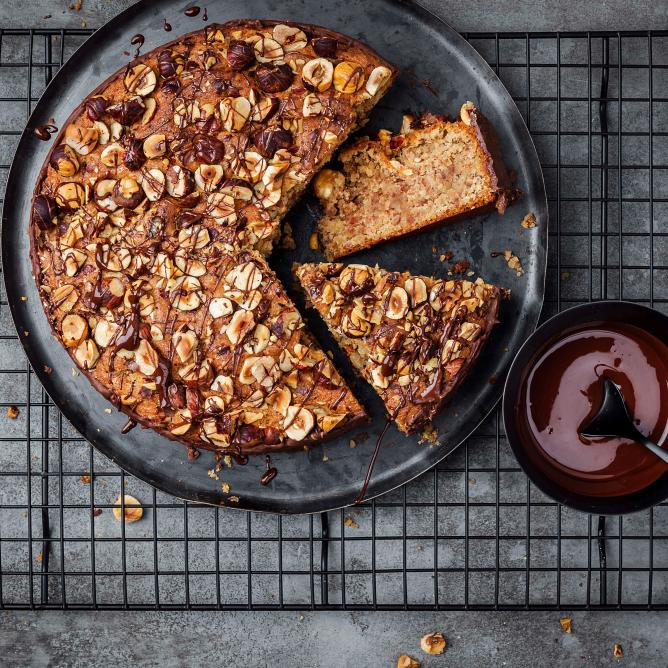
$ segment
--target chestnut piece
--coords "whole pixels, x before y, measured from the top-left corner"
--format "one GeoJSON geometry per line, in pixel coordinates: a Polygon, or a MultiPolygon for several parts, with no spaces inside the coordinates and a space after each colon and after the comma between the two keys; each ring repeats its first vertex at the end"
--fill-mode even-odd
{"type": "Polygon", "coordinates": [[[54,199],[46,195],[41,194],[35,198],[33,210],[34,214],[34,219],[40,229],[45,231],[54,226],[54,219],[58,216],[59,209],[54,199]]]}
{"type": "Polygon", "coordinates": [[[86,101],[85,106],[87,115],[92,121],[98,120],[101,118],[107,109],[108,105],[108,101],[102,96],[95,96],[86,101]]]}
{"type": "Polygon", "coordinates": [[[227,59],[231,69],[235,71],[241,71],[248,68],[255,63],[255,55],[253,47],[249,44],[241,40],[231,40],[227,52],[227,59]]]}
{"type": "Polygon", "coordinates": [[[291,85],[293,81],[294,75],[289,65],[285,64],[276,65],[262,64],[255,69],[255,76],[259,87],[264,91],[270,93],[277,93],[287,90],[291,85]]]}
{"type": "Polygon", "coordinates": [[[317,38],[312,41],[312,46],[316,54],[321,57],[334,58],[336,55],[338,44],[337,40],[331,37],[328,37],[323,37],[317,38]]]}

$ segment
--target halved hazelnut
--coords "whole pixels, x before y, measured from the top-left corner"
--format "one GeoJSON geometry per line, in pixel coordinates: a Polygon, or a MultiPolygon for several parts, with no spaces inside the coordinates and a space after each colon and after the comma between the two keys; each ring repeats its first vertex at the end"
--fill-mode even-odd
{"type": "Polygon", "coordinates": [[[282,46],[285,52],[291,52],[299,50],[305,47],[307,43],[307,36],[302,30],[297,27],[283,24],[279,24],[273,27],[272,35],[275,41],[282,46]]]}
{"type": "Polygon", "coordinates": [[[264,351],[268,344],[271,332],[267,326],[261,323],[258,323],[255,328],[252,335],[249,340],[248,348],[250,348],[249,352],[257,354],[264,351]]]}
{"type": "Polygon", "coordinates": [[[130,209],[133,209],[140,204],[144,197],[144,193],[138,182],[133,177],[123,177],[117,181],[114,187],[113,196],[114,201],[118,206],[130,209]]]}
{"type": "Polygon", "coordinates": [[[251,104],[247,97],[240,96],[238,97],[228,97],[223,99],[220,104],[221,121],[225,130],[229,132],[242,130],[251,113],[251,104]]]}
{"type": "Polygon", "coordinates": [[[67,182],[60,185],[56,190],[55,199],[58,206],[75,210],[86,204],[87,199],[85,189],[81,184],[74,182],[67,182]]]}
{"type": "Polygon", "coordinates": [[[108,347],[118,332],[118,325],[105,319],[100,319],[96,324],[93,335],[95,342],[102,348],[108,347]]]}
{"type": "Polygon", "coordinates": [[[79,127],[71,124],[66,128],[65,135],[65,143],[80,155],[88,155],[95,147],[97,143],[99,133],[97,127],[79,127]]]}
{"type": "Polygon", "coordinates": [[[209,192],[213,191],[223,178],[224,170],[222,166],[218,164],[214,165],[202,164],[196,169],[194,177],[196,185],[204,192],[209,192]]]}
{"type": "Polygon", "coordinates": [[[406,314],[408,310],[408,296],[405,289],[395,285],[384,298],[385,310],[385,314],[388,318],[396,320],[402,319],[406,314]]]}
{"type": "Polygon", "coordinates": [[[321,92],[323,92],[330,88],[333,79],[334,69],[332,62],[325,58],[317,58],[311,60],[305,64],[302,70],[302,79],[307,85],[321,92]]]}
{"type": "Polygon", "coordinates": [[[405,281],[404,287],[411,301],[412,306],[416,306],[426,301],[427,299],[427,287],[423,279],[416,277],[411,277],[405,281]]]}
{"type": "Polygon", "coordinates": [[[263,277],[262,273],[255,263],[251,262],[246,262],[236,267],[226,275],[226,281],[238,289],[244,291],[254,290],[259,287],[263,277]]]}
{"type": "Polygon", "coordinates": [[[113,193],[116,182],[116,179],[101,179],[95,183],[93,190],[95,201],[98,207],[105,211],[112,212],[116,210],[118,206],[113,198],[113,193]]]}
{"type": "Polygon", "coordinates": [[[140,179],[142,188],[149,201],[156,201],[161,198],[165,188],[165,176],[163,172],[156,168],[142,170],[140,179]]]}
{"type": "Polygon", "coordinates": [[[243,202],[247,202],[251,201],[253,195],[253,191],[249,183],[240,179],[228,179],[223,183],[219,189],[220,192],[231,196],[235,200],[239,200],[243,202]]]}
{"type": "Polygon", "coordinates": [[[327,433],[331,431],[338,425],[339,425],[346,416],[344,413],[339,415],[325,415],[318,419],[318,424],[323,431],[323,432],[327,433]]]}
{"type": "Polygon", "coordinates": [[[180,369],[179,374],[186,385],[193,386],[201,386],[206,385],[210,382],[212,371],[210,362],[205,360],[200,363],[191,363],[180,369]]]}
{"type": "Polygon", "coordinates": [[[364,336],[370,332],[371,328],[371,324],[361,313],[357,308],[355,308],[348,314],[344,315],[341,324],[342,329],[347,336],[357,338],[364,336]]]}
{"type": "Polygon", "coordinates": [[[420,662],[405,654],[398,657],[397,663],[397,668],[420,668],[420,662]]]}
{"type": "Polygon", "coordinates": [[[171,423],[169,430],[173,435],[181,436],[186,434],[192,425],[192,414],[190,410],[184,408],[184,409],[178,411],[172,416],[171,423]]]}
{"type": "Polygon", "coordinates": [[[67,284],[56,287],[51,294],[51,302],[54,308],[61,308],[65,313],[71,310],[78,300],[79,295],[74,285],[67,284]]]}
{"type": "Polygon", "coordinates": [[[177,280],[177,284],[175,288],[172,292],[172,302],[175,307],[182,311],[191,311],[196,309],[200,306],[204,299],[201,289],[201,284],[197,278],[189,276],[184,276],[177,280]]]}
{"type": "Polygon", "coordinates": [[[63,254],[63,259],[65,266],[67,276],[71,277],[75,276],[85,263],[88,257],[86,253],[78,249],[72,248],[67,248],[63,254]]]}
{"type": "Polygon", "coordinates": [[[298,406],[292,405],[288,407],[283,425],[286,435],[291,439],[297,441],[303,440],[310,432],[313,428],[315,423],[314,416],[308,409],[298,406]]]}
{"type": "Polygon", "coordinates": [[[229,315],[233,312],[233,305],[231,301],[224,297],[218,297],[211,300],[209,304],[209,312],[212,318],[216,319],[222,317],[229,315]]]}
{"type": "Polygon", "coordinates": [[[182,248],[176,251],[174,258],[174,261],[179,270],[188,275],[196,277],[200,277],[205,275],[207,271],[206,266],[201,260],[189,256],[189,250],[182,248]]]}
{"type": "Polygon", "coordinates": [[[150,94],[155,89],[157,82],[157,78],[155,73],[152,68],[144,63],[139,63],[127,71],[124,78],[124,85],[129,92],[134,93],[143,97],[150,94]]]}
{"type": "Polygon", "coordinates": [[[71,147],[65,144],[60,144],[54,148],[49,159],[50,165],[57,171],[60,176],[67,178],[74,176],[77,172],[79,168],[79,161],[77,160],[76,153],[71,147]]]}
{"type": "Polygon", "coordinates": [[[279,109],[279,100],[273,97],[265,96],[257,101],[253,106],[250,120],[256,122],[262,122],[269,119],[279,109]]]}
{"type": "Polygon", "coordinates": [[[144,125],[148,124],[153,117],[156,111],[157,107],[157,101],[153,98],[146,98],[144,101],[145,106],[145,110],[142,116],[141,120],[141,124],[144,125]]]}
{"type": "Polygon", "coordinates": [[[176,126],[182,128],[199,120],[201,115],[199,102],[196,100],[186,101],[182,98],[179,98],[174,101],[174,115],[173,119],[176,126]]]}
{"type": "Polygon", "coordinates": [[[166,188],[169,195],[173,197],[180,198],[188,195],[194,190],[194,180],[190,171],[178,165],[171,165],[166,172],[166,188]]]}
{"type": "Polygon", "coordinates": [[[230,322],[225,331],[228,338],[233,345],[237,344],[245,338],[245,337],[255,325],[254,317],[252,312],[241,309],[234,313],[230,322]]]}
{"type": "Polygon", "coordinates": [[[340,92],[350,94],[354,93],[364,85],[364,72],[361,66],[355,63],[348,61],[341,61],[334,70],[333,79],[335,89],[340,92]]]}
{"type": "Polygon", "coordinates": [[[211,384],[211,391],[217,392],[223,394],[228,400],[232,398],[234,393],[234,387],[233,380],[231,377],[224,375],[218,375],[211,384]]]}
{"type": "Polygon", "coordinates": [[[262,63],[270,62],[270,61],[282,58],[284,55],[284,50],[280,43],[270,37],[262,35],[253,45],[257,60],[262,63]]]}
{"type": "Polygon", "coordinates": [[[182,363],[188,362],[192,356],[198,345],[198,339],[196,334],[193,330],[187,329],[184,331],[177,331],[172,336],[172,342],[176,354],[182,363]]]}
{"type": "Polygon", "coordinates": [[[326,200],[331,198],[335,190],[342,188],[345,184],[345,176],[339,171],[328,169],[324,169],[319,172],[314,181],[314,191],[317,197],[322,200],[326,200]]]}
{"type": "Polygon", "coordinates": [[[205,213],[218,221],[220,225],[233,224],[237,219],[234,197],[220,192],[214,192],[208,195],[205,213]]]}
{"type": "Polygon", "coordinates": [[[292,399],[292,391],[287,387],[283,386],[275,389],[266,397],[266,405],[286,417],[288,408],[292,399]]]}
{"type": "Polygon", "coordinates": [[[89,328],[86,320],[81,316],[77,314],[68,314],[61,320],[61,330],[63,343],[68,347],[76,347],[87,337],[89,328]]]}
{"type": "Polygon", "coordinates": [[[163,134],[153,134],[146,138],[143,143],[143,150],[146,157],[150,159],[160,157],[166,153],[167,147],[166,136],[163,134]]]}
{"type": "Polygon", "coordinates": [[[186,228],[180,229],[178,237],[179,245],[185,249],[201,249],[208,245],[210,241],[210,235],[208,229],[201,225],[197,224],[186,228]]]}
{"type": "Polygon", "coordinates": [[[105,166],[113,169],[118,167],[123,161],[124,148],[118,143],[113,143],[106,146],[103,150],[100,156],[100,160],[105,166]]]}
{"type": "Polygon", "coordinates": [[[384,374],[383,365],[373,367],[370,373],[373,385],[381,389],[386,389],[390,384],[390,376],[384,374]]]}
{"type": "Polygon", "coordinates": [[[420,643],[421,649],[428,654],[433,655],[437,655],[442,654],[446,646],[446,642],[442,633],[439,632],[435,633],[427,634],[421,638],[420,643]]]}
{"type": "Polygon", "coordinates": [[[123,134],[124,129],[121,123],[116,121],[112,121],[112,122],[109,126],[109,138],[113,143],[119,140],[123,134]]]}
{"type": "Polygon", "coordinates": [[[93,368],[99,359],[99,352],[95,343],[90,339],[86,339],[80,343],[74,352],[75,359],[84,370],[89,370],[93,368]]]}
{"type": "Polygon", "coordinates": [[[144,375],[151,376],[156,372],[159,362],[159,358],[157,353],[149,343],[144,339],[142,339],[134,353],[135,362],[139,371],[144,375]]]}
{"type": "Polygon", "coordinates": [[[266,168],[266,161],[262,155],[254,151],[246,151],[243,155],[242,162],[243,176],[247,176],[252,183],[257,183],[261,178],[263,173],[266,168]]]}
{"type": "Polygon", "coordinates": [[[341,272],[338,279],[338,283],[341,290],[348,295],[355,297],[364,294],[373,288],[374,284],[373,279],[368,269],[363,265],[358,265],[352,264],[345,267],[341,272]]]}
{"type": "Polygon", "coordinates": [[[475,111],[475,105],[470,101],[466,101],[462,106],[460,110],[460,117],[462,121],[465,125],[470,126],[471,124],[471,113],[475,111]]]}
{"type": "Polygon", "coordinates": [[[316,116],[321,114],[323,110],[323,105],[321,101],[317,95],[313,93],[304,96],[302,109],[302,113],[304,117],[309,117],[316,116]]]}
{"type": "Polygon", "coordinates": [[[116,520],[121,521],[122,518],[125,523],[131,523],[140,520],[142,517],[144,512],[139,501],[133,496],[124,494],[122,504],[120,495],[114,503],[112,511],[116,520]]]}
{"type": "Polygon", "coordinates": [[[376,94],[379,90],[391,76],[391,72],[386,66],[379,66],[373,69],[365,85],[365,89],[368,94],[372,96],[376,94]]]}

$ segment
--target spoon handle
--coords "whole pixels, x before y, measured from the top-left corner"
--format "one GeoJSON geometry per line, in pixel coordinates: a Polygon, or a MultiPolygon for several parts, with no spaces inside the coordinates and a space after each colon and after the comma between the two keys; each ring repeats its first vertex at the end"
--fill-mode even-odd
{"type": "Polygon", "coordinates": [[[650,440],[646,438],[642,438],[641,443],[647,448],[653,452],[654,454],[668,464],[668,452],[657,445],[650,440]]]}

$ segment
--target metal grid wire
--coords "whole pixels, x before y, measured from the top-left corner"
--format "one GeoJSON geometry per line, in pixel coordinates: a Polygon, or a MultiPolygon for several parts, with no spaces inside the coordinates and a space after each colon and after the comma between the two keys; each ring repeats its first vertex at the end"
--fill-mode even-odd
{"type": "MultiPolygon", "coordinates": [[[[0,608],[42,608],[387,609],[668,608],[668,503],[626,518],[596,518],[562,508],[537,491],[518,468],[506,442],[498,412],[456,453],[414,482],[361,507],[320,516],[276,517],[182,503],[126,475],[84,442],[54,408],[24,360],[3,295],[0,304],[0,406],[16,405],[21,413],[15,421],[0,417],[0,608]],[[110,508],[122,489],[142,501],[144,519],[128,526],[115,520],[110,508]]],[[[551,212],[548,281],[544,316],[590,299],[625,298],[668,310],[668,82],[668,32],[645,33],[513,34],[473,34],[466,36],[498,72],[522,111],[538,148],[547,183],[551,212]]],[[[0,30],[0,189],[28,114],[51,77],[91,30],[0,30]]]]}

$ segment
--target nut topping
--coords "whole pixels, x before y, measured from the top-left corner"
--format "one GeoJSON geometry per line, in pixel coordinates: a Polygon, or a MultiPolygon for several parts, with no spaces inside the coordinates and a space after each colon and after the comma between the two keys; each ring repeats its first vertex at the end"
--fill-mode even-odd
{"type": "Polygon", "coordinates": [[[462,121],[465,125],[470,126],[471,124],[471,114],[475,109],[473,102],[467,100],[462,106],[460,110],[460,117],[462,121]]]}
{"type": "Polygon", "coordinates": [[[261,63],[265,63],[282,58],[284,55],[284,50],[280,43],[273,39],[267,36],[260,36],[254,44],[254,50],[257,60],[261,63]]]}
{"type": "Polygon", "coordinates": [[[273,37],[276,42],[283,47],[283,50],[287,53],[303,49],[307,43],[307,38],[305,33],[300,29],[296,27],[283,24],[278,24],[273,29],[273,37]]]}
{"type": "Polygon", "coordinates": [[[251,262],[247,262],[234,268],[226,277],[226,281],[231,285],[242,291],[247,291],[254,290],[260,286],[263,277],[262,273],[255,263],[251,262]]]}
{"type": "Polygon", "coordinates": [[[254,48],[248,43],[241,40],[231,40],[227,52],[227,60],[232,70],[237,71],[241,71],[248,68],[256,62],[254,48]]]}
{"type": "Polygon", "coordinates": [[[391,77],[391,72],[386,66],[377,66],[370,74],[365,86],[365,89],[368,94],[372,96],[376,94],[385,84],[391,77]]]}
{"type": "Polygon", "coordinates": [[[157,370],[159,362],[158,354],[146,340],[142,339],[135,351],[135,362],[139,371],[145,375],[152,376],[157,370]]]}
{"type": "Polygon", "coordinates": [[[319,172],[314,181],[314,191],[317,197],[322,200],[326,200],[331,198],[336,188],[340,188],[344,186],[345,182],[345,176],[340,172],[329,169],[324,169],[319,172]]]}
{"type": "Polygon", "coordinates": [[[79,163],[74,150],[69,145],[61,144],[52,151],[50,158],[50,164],[58,173],[61,177],[69,178],[75,175],[79,168],[79,163]]]}
{"type": "Polygon", "coordinates": [[[146,64],[140,63],[129,70],[125,76],[124,83],[127,90],[131,93],[135,93],[143,97],[152,93],[155,88],[157,81],[156,73],[146,64]]]}
{"type": "Polygon", "coordinates": [[[337,52],[338,44],[337,40],[331,37],[326,36],[322,37],[316,38],[312,41],[312,46],[316,54],[319,56],[327,58],[335,58],[337,52]]]}
{"type": "Polygon", "coordinates": [[[116,183],[116,179],[102,179],[96,183],[93,190],[95,201],[98,207],[104,211],[111,212],[115,211],[118,207],[113,198],[113,193],[116,183]]]}
{"type": "Polygon", "coordinates": [[[205,192],[210,192],[215,189],[222,179],[224,174],[222,165],[214,165],[202,164],[197,169],[194,176],[195,182],[199,189],[205,192]]]}
{"type": "Polygon", "coordinates": [[[169,195],[177,198],[186,197],[193,191],[195,186],[192,174],[184,168],[178,165],[171,165],[166,172],[166,188],[169,195]]]}
{"type": "Polygon", "coordinates": [[[71,124],[66,128],[65,135],[65,143],[77,153],[83,156],[87,155],[94,149],[97,144],[98,138],[98,131],[96,127],[90,127],[82,128],[71,124]]]}
{"type": "Polygon", "coordinates": [[[302,78],[304,83],[318,91],[323,92],[330,88],[332,82],[334,71],[333,63],[325,58],[317,58],[311,60],[305,64],[302,70],[302,78]]]}
{"type": "Polygon", "coordinates": [[[172,337],[172,343],[174,347],[174,350],[179,360],[183,363],[188,362],[191,358],[198,345],[198,341],[196,333],[193,330],[187,329],[184,331],[179,331],[174,333],[172,337]]]}
{"type": "Polygon", "coordinates": [[[150,159],[160,157],[166,153],[167,147],[166,136],[163,134],[153,134],[146,138],[143,143],[143,151],[147,159],[150,159]]]}
{"type": "Polygon", "coordinates": [[[144,197],[144,194],[137,181],[130,177],[123,177],[116,182],[113,193],[113,199],[116,204],[121,207],[132,209],[139,205],[144,197]]]}
{"type": "Polygon", "coordinates": [[[303,116],[306,117],[316,116],[321,114],[323,110],[323,105],[321,101],[316,94],[309,94],[304,97],[302,111],[303,116]]]}
{"type": "Polygon", "coordinates": [[[348,94],[356,93],[364,84],[364,73],[362,67],[350,61],[342,61],[335,68],[333,76],[334,86],[337,91],[348,94]]]}
{"type": "Polygon", "coordinates": [[[88,324],[82,316],[75,314],[68,314],[62,319],[61,326],[62,340],[67,347],[76,347],[88,336],[88,324]]]}
{"type": "Polygon", "coordinates": [[[290,67],[284,63],[280,65],[259,65],[255,71],[255,75],[258,86],[264,91],[268,93],[278,93],[287,90],[292,84],[294,75],[290,67]]]}
{"type": "Polygon", "coordinates": [[[147,169],[143,170],[141,174],[141,186],[146,196],[149,201],[157,201],[162,197],[165,187],[165,176],[163,172],[157,168],[147,169]]]}
{"type": "Polygon", "coordinates": [[[61,184],[57,189],[55,201],[58,206],[75,210],[84,205],[87,201],[86,192],[81,184],[74,182],[69,182],[61,184]]]}
{"type": "Polygon", "coordinates": [[[122,163],[124,151],[123,147],[118,143],[113,143],[108,145],[107,145],[100,155],[101,162],[107,167],[114,169],[118,167],[122,163]]]}
{"type": "Polygon", "coordinates": [[[224,129],[230,132],[235,132],[241,130],[250,116],[251,109],[251,105],[249,101],[246,97],[237,97],[233,98],[226,98],[220,102],[220,109],[221,119],[224,129]]]}
{"type": "Polygon", "coordinates": [[[229,315],[233,312],[233,306],[231,301],[224,297],[219,297],[211,300],[209,304],[209,312],[212,318],[217,319],[229,315]]]}
{"type": "Polygon", "coordinates": [[[90,339],[86,339],[75,349],[74,354],[77,363],[85,370],[90,370],[95,366],[99,358],[99,352],[95,343],[90,339]]]}
{"type": "Polygon", "coordinates": [[[255,325],[254,317],[252,312],[241,309],[235,312],[225,332],[231,343],[236,345],[245,338],[245,337],[255,325]]]}
{"type": "Polygon", "coordinates": [[[292,405],[288,407],[285,419],[283,425],[289,438],[296,441],[301,441],[310,433],[313,428],[315,423],[313,415],[308,409],[301,407],[292,405]]]}
{"type": "Polygon", "coordinates": [[[421,304],[427,300],[427,288],[424,280],[418,277],[411,277],[405,281],[404,287],[407,293],[410,298],[411,304],[414,307],[421,304]]]}

